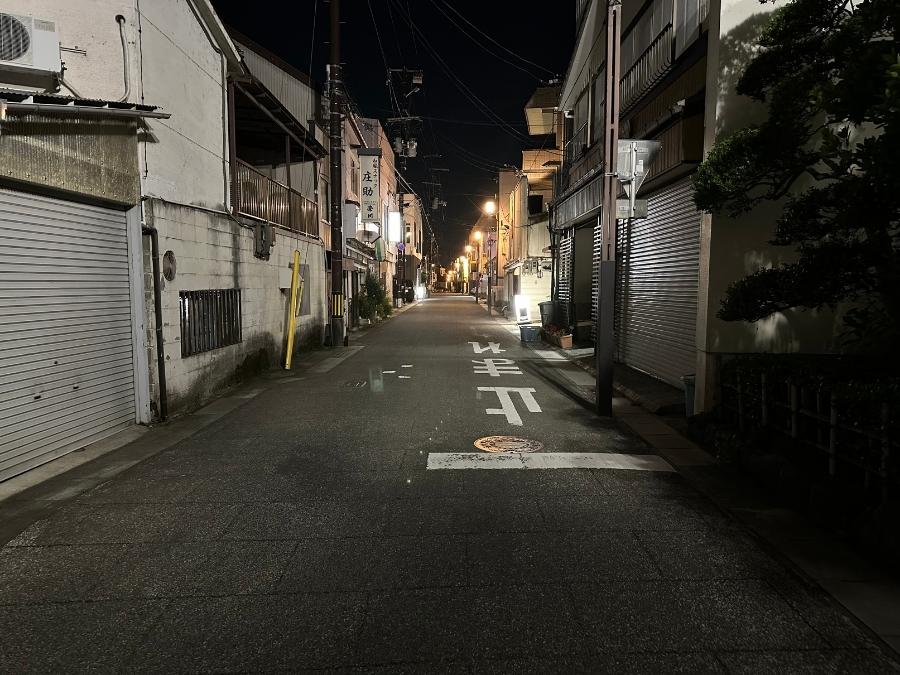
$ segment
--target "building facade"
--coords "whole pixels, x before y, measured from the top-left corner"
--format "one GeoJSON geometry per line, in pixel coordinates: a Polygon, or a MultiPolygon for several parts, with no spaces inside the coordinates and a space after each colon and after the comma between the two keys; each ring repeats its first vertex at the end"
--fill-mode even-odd
{"type": "MultiPolygon", "coordinates": [[[[616,242],[617,265],[615,323],[618,361],[682,389],[685,377],[697,377],[695,411],[709,410],[714,404],[717,363],[723,355],[740,352],[829,350],[833,344],[835,328],[833,317],[794,311],[754,323],[725,323],[714,316],[729,283],[785,255],[768,245],[774,218],[760,209],[738,222],[721,214],[703,214],[694,207],[691,176],[719,136],[747,125],[764,113],[760,106],[735,94],[735,84],[771,9],[751,0],[648,0],[621,4],[620,109],[619,138],[657,140],[661,146],[637,197],[647,201],[647,218],[618,222],[616,242]]],[[[563,132],[563,155],[551,212],[554,259],[554,295],[558,321],[571,329],[579,342],[592,342],[597,309],[597,274],[604,101],[607,2],[595,0],[578,4],[576,45],[557,104],[563,132]]]]}
{"type": "Polygon", "coordinates": [[[61,57],[58,69],[33,80],[0,68],[4,115],[0,144],[4,230],[20,232],[15,244],[24,250],[0,256],[0,323],[12,329],[4,332],[3,391],[0,402],[7,424],[0,447],[0,478],[6,478],[128,426],[192,409],[241,377],[284,361],[292,256],[299,250],[303,283],[295,345],[321,342],[325,318],[325,231],[315,194],[324,155],[311,84],[249,43],[240,46],[229,35],[206,0],[185,0],[137,5],[113,1],[60,3],[49,0],[11,0],[4,8],[15,16],[33,16],[55,35],[61,57]],[[55,338],[34,340],[39,333],[55,338]]]}

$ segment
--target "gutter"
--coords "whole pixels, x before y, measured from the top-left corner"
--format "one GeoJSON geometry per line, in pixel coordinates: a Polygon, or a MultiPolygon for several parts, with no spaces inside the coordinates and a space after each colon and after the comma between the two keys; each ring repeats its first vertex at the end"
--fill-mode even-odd
{"type": "MultiPolygon", "coordinates": [[[[60,114],[97,115],[113,117],[136,118],[169,119],[171,114],[157,111],[143,110],[131,108],[121,108],[57,104],[32,103],[0,101],[0,107],[8,113],[41,113],[60,114]]],[[[4,118],[0,117],[0,122],[4,118]]]]}
{"type": "Polygon", "coordinates": [[[189,0],[189,3],[201,17],[212,39],[220,49],[230,68],[231,72],[243,72],[241,57],[236,46],[212,6],[208,0],[189,0]]]}

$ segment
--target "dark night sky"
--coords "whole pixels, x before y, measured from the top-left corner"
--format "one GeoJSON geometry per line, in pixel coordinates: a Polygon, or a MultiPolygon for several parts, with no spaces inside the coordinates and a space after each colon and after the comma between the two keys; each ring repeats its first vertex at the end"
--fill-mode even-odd
{"type": "MultiPolygon", "coordinates": [[[[505,164],[520,165],[522,148],[541,146],[543,138],[528,141],[513,137],[515,132],[526,134],[523,107],[542,79],[563,75],[573,47],[575,11],[571,1],[537,4],[475,0],[370,0],[389,67],[423,69],[425,91],[412,95],[412,114],[427,118],[420,133],[418,158],[409,160],[405,175],[425,198],[430,167],[450,169],[440,173],[446,209],[429,213],[440,244],[440,259],[444,262],[460,253],[466,227],[473,224],[486,195],[495,193],[496,166],[505,164]],[[545,69],[527,64],[477,33],[461,16],[507,49],[545,69]],[[494,113],[493,119],[459,90],[459,81],[494,113]],[[513,130],[501,126],[495,119],[510,121],[513,130]],[[527,73],[503,61],[501,57],[523,68],[527,73]],[[410,28],[410,18],[420,32],[410,28]],[[481,45],[489,47],[494,54],[486,52],[481,45]]],[[[262,0],[249,4],[244,0],[212,0],[223,21],[313,77],[321,89],[327,63],[329,3],[313,0],[288,4],[262,0]],[[312,29],[315,10],[315,37],[312,29]]],[[[341,47],[348,91],[363,116],[382,118],[393,116],[383,61],[367,1],[343,0],[341,47]]]]}

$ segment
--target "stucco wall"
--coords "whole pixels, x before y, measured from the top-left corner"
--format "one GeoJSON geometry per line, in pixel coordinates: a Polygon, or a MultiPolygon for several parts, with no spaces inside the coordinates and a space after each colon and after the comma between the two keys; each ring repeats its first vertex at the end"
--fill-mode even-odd
{"type": "MultiPolygon", "coordinates": [[[[194,408],[237,379],[261,368],[282,367],[285,353],[289,290],[280,288],[289,272],[293,250],[301,252],[301,265],[308,265],[309,313],[304,310],[298,321],[295,344],[298,351],[311,344],[320,344],[325,320],[325,288],[324,253],[320,242],[296,237],[279,229],[269,261],[255,258],[253,232],[221,214],[150,200],[145,203],[145,218],[158,229],[161,256],[170,250],[175,254],[177,271],[173,281],[164,281],[162,296],[166,361],[170,411],[175,414],[194,408]],[[179,292],[183,290],[226,289],[241,288],[242,343],[186,357],[181,356],[179,292]]],[[[152,282],[147,279],[149,326],[153,326],[152,282]]],[[[155,364],[155,343],[152,331],[148,337],[150,361],[155,364]]],[[[154,374],[153,401],[158,396],[154,374]]],[[[150,262],[147,256],[144,268],[149,275],[150,262]]]]}
{"type": "Polygon", "coordinates": [[[159,106],[173,116],[167,120],[147,120],[140,150],[142,194],[218,209],[227,202],[226,159],[228,155],[223,115],[224,95],[223,62],[186,0],[156,0],[140,4],[141,14],[136,13],[135,3],[118,0],[6,0],[2,10],[16,14],[30,15],[56,22],[62,48],[76,48],[85,52],[62,51],[67,80],[84,97],[118,101],[125,91],[123,54],[116,15],[124,16],[129,55],[128,68],[131,79],[130,101],[159,106]]]}
{"type": "MultiPolygon", "coordinates": [[[[790,248],[772,246],[769,242],[781,211],[780,204],[767,203],[738,218],[731,218],[724,214],[705,214],[701,230],[700,293],[698,309],[697,411],[708,410],[713,404],[715,389],[715,353],[773,352],[796,352],[815,353],[832,351],[840,328],[839,316],[829,310],[780,312],[758,322],[725,322],[716,317],[726,290],[731,283],[763,267],[774,266],[793,259],[794,253],[790,248]]],[[[765,118],[766,110],[763,105],[736,93],[735,86],[755,50],[758,36],[768,21],[773,5],[761,5],[755,0],[713,0],[710,9],[710,37],[708,55],[704,142],[704,152],[708,153],[717,139],[765,118]]]]}

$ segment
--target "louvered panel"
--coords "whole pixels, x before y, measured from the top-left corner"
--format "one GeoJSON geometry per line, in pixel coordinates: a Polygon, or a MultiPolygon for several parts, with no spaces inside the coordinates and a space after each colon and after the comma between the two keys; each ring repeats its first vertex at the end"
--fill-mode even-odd
{"type": "Polygon", "coordinates": [[[596,346],[596,336],[598,305],[599,275],[602,247],[602,229],[599,225],[599,217],[593,228],[592,237],[592,247],[591,288],[591,342],[596,346]]]}
{"type": "Polygon", "coordinates": [[[696,327],[699,263],[700,214],[694,207],[690,179],[685,179],[648,197],[648,218],[620,224],[617,246],[617,287],[616,328],[618,360],[678,387],[682,387],[681,376],[694,373],[696,356],[696,327]]]}
{"type": "Polygon", "coordinates": [[[574,230],[570,229],[562,233],[559,245],[559,265],[557,298],[560,315],[557,320],[565,327],[570,327],[572,323],[572,291],[574,268],[574,230]]]}
{"type": "Polygon", "coordinates": [[[0,189],[0,480],[4,480],[123,428],[135,421],[133,360],[127,240],[125,213],[113,209],[76,203],[71,201],[0,189]]]}

